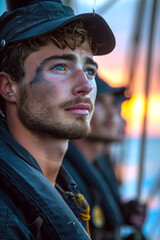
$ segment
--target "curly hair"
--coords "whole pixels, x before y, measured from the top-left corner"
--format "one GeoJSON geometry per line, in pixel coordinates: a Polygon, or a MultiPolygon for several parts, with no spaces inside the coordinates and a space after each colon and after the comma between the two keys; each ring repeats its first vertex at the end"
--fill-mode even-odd
{"type": "MultiPolygon", "coordinates": [[[[25,59],[34,51],[38,51],[41,46],[45,46],[50,41],[52,41],[58,48],[63,49],[67,46],[71,48],[73,51],[77,47],[82,45],[86,40],[89,42],[90,46],[92,45],[91,38],[92,40],[92,36],[88,36],[88,31],[84,28],[83,21],[81,20],[76,20],[55,31],[44,35],[38,36],[18,42],[10,43],[0,55],[0,72],[3,71],[8,73],[14,81],[18,82],[22,81],[25,75],[24,64],[25,59]]],[[[5,101],[0,94],[0,109],[5,115],[5,101]]]]}

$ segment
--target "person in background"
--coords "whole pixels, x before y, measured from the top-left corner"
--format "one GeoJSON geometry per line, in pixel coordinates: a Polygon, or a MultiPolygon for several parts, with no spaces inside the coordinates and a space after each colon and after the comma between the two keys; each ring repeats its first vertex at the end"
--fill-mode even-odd
{"type": "MultiPolygon", "coordinates": [[[[125,94],[126,90],[123,87],[122,90],[119,95],[114,94],[113,109],[115,109],[115,110],[117,114],[116,120],[114,126],[108,124],[108,126],[106,130],[108,129],[108,133],[105,138],[101,139],[105,146],[104,149],[105,149],[104,154],[102,153],[106,159],[107,165],[108,163],[111,168],[111,172],[112,170],[113,172],[114,177],[116,173],[116,182],[118,179],[119,186],[121,185],[122,181],[121,171],[120,170],[119,165],[123,159],[123,144],[125,140],[125,135],[127,122],[126,121],[121,115],[121,109],[123,102],[130,99],[130,97],[126,97],[125,94]],[[114,132],[111,130],[114,129],[114,132]]],[[[99,161],[96,161],[95,163],[95,164],[99,161]]]]}
{"type": "MultiPolygon", "coordinates": [[[[125,87],[117,88],[113,88],[111,87],[106,83],[102,81],[97,81],[98,83],[98,87],[97,106],[96,111],[93,117],[92,124],[92,131],[88,138],[89,139],[95,141],[97,140],[102,147],[102,152],[98,155],[103,156],[107,159],[106,164],[109,164],[108,168],[111,168],[112,172],[114,168],[114,171],[116,166],[115,152],[113,155],[113,150],[114,152],[115,148],[111,149],[113,145],[119,145],[123,143],[125,139],[126,123],[125,119],[122,118],[121,113],[121,107],[123,102],[129,99],[125,95],[126,90],[125,87]],[[105,102],[103,102],[103,99],[106,99],[106,108],[105,106],[105,102]],[[107,92],[109,94],[104,94],[107,92]],[[103,109],[102,111],[100,110],[103,109]]],[[[97,166],[96,162],[98,162],[96,158],[95,165],[97,166]]],[[[118,158],[122,157],[117,155],[116,157],[118,158]]],[[[109,181],[112,182],[113,178],[109,181]]],[[[117,175],[119,174],[117,169],[117,175]]],[[[115,176],[115,173],[112,174],[115,176]]]]}
{"type": "MultiPolygon", "coordinates": [[[[145,208],[136,201],[131,201],[124,204],[121,200],[119,189],[119,185],[112,168],[106,157],[110,150],[110,144],[117,140],[117,133],[119,133],[119,125],[123,123],[116,101],[119,97],[124,96],[125,88],[113,88],[97,76],[96,75],[97,91],[97,96],[95,106],[95,110],[91,122],[91,132],[88,137],[80,140],[75,140],[71,141],[65,157],[64,165],[72,175],[78,184],[80,189],[89,201],[91,208],[91,233],[94,240],[115,240],[122,239],[120,231],[121,226],[128,224],[133,226],[137,229],[140,229],[144,222],[145,216],[145,208]]],[[[138,239],[143,239],[141,233],[138,239]]]]}
{"type": "Polygon", "coordinates": [[[75,15],[73,9],[56,0],[41,1],[37,0],[11,1],[7,0],[9,10],[0,17],[0,107],[1,111],[0,124],[0,239],[55,240],[71,240],[80,239],[86,240],[90,238],[77,216],[83,208],[89,209],[85,206],[86,202],[82,197],[82,202],[75,183],[62,166],[62,160],[68,146],[68,139],[86,137],[90,130],[90,121],[93,113],[96,94],[96,86],[95,77],[97,69],[97,64],[93,59],[93,55],[103,55],[111,52],[115,45],[114,35],[105,21],[101,16],[94,13],[75,15]]]}

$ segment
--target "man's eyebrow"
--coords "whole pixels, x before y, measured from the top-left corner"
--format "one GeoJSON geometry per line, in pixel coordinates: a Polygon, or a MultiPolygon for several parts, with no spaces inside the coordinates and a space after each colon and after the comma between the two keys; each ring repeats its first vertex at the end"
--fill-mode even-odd
{"type": "Polygon", "coordinates": [[[98,69],[98,65],[92,58],[88,57],[87,56],[85,63],[88,64],[94,65],[96,68],[97,69],[98,69]]]}
{"type": "Polygon", "coordinates": [[[59,60],[57,59],[61,60],[59,59],[64,60],[69,60],[73,62],[76,62],[77,61],[77,57],[75,55],[71,54],[64,54],[60,55],[54,55],[47,58],[43,60],[40,64],[41,67],[42,65],[42,67],[46,64],[53,60],[59,60]]]}
{"type": "MultiPolygon", "coordinates": [[[[53,60],[59,60],[57,59],[62,60],[68,60],[74,62],[78,61],[77,60],[77,57],[75,55],[71,54],[63,54],[61,55],[54,55],[47,58],[43,60],[40,64],[41,68],[42,67],[46,64],[53,60]]],[[[98,68],[98,64],[91,58],[90,57],[86,57],[85,64],[91,64],[95,66],[97,68],[98,68]]]]}

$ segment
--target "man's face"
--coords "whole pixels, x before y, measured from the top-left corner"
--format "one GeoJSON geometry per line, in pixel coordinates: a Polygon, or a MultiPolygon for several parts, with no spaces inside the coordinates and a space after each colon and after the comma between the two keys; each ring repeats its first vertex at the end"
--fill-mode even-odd
{"type": "Polygon", "coordinates": [[[92,130],[89,136],[91,139],[104,142],[109,142],[116,141],[118,137],[119,133],[119,128],[121,124],[122,119],[119,111],[114,103],[114,96],[108,93],[104,93],[98,95],[96,100],[95,109],[91,123],[92,130]]]}
{"type": "Polygon", "coordinates": [[[78,47],[73,51],[67,47],[63,50],[56,47],[53,43],[49,42],[46,46],[41,47],[39,51],[31,53],[26,59],[24,64],[25,72],[25,76],[22,83],[19,87],[19,92],[17,106],[18,116],[23,125],[35,134],[44,136],[49,135],[58,138],[71,139],[84,137],[89,134],[90,126],[90,122],[93,111],[96,94],[95,74],[97,69],[97,65],[93,60],[92,53],[88,42],[85,42],[82,46],[78,47]]]}

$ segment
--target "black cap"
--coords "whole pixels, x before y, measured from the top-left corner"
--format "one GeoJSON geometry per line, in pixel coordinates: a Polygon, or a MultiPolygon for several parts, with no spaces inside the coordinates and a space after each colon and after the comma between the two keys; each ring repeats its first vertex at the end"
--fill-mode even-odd
{"type": "Polygon", "coordinates": [[[115,88],[110,86],[110,85],[100,78],[98,77],[100,76],[96,75],[96,78],[95,78],[97,86],[97,94],[106,93],[111,93],[115,95],[115,96],[119,96],[124,95],[125,89],[125,87],[115,88]]]}
{"type": "Polygon", "coordinates": [[[95,55],[103,55],[109,53],[114,49],[115,45],[115,39],[113,34],[110,28],[104,19],[100,15],[92,13],[85,13],[77,15],[74,14],[73,9],[68,6],[62,4],[61,1],[47,0],[28,0],[12,0],[12,2],[17,2],[17,4],[11,4],[11,1],[8,0],[8,7],[10,7],[11,11],[6,11],[0,18],[0,51],[2,51],[8,43],[24,40],[33,37],[52,32],[72,21],[78,19],[83,20],[85,27],[92,33],[93,37],[92,41],[100,46],[97,51],[92,53],[95,55]],[[22,2],[26,4],[21,5],[22,2]]]}
{"type": "MultiPolygon", "coordinates": [[[[97,86],[97,95],[99,94],[106,93],[110,93],[114,95],[115,97],[114,101],[115,103],[119,103],[120,104],[126,100],[128,100],[132,97],[130,96],[126,96],[125,93],[127,89],[126,87],[120,87],[118,88],[112,87],[106,82],[100,78],[98,77],[100,76],[96,75],[96,78],[95,78],[97,86]]],[[[128,95],[130,95],[129,92],[128,95]]]]}
{"type": "MultiPolygon", "coordinates": [[[[14,10],[21,7],[26,7],[24,6],[30,5],[34,3],[45,1],[47,1],[45,0],[6,0],[7,9],[10,11],[14,10]]],[[[61,3],[63,2],[61,0],[47,0],[48,1],[52,1],[56,2],[61,3]]]]}
{"type": "Polygon", "coordinates": [[[115,103],[119,103],[120,104],[127,100],[128,100],[132,97],[131,96],[127,96],[125,95],[126,87],[124,92],[120,94],[115,97],[115,103]]]}

